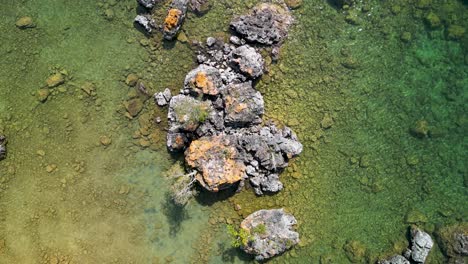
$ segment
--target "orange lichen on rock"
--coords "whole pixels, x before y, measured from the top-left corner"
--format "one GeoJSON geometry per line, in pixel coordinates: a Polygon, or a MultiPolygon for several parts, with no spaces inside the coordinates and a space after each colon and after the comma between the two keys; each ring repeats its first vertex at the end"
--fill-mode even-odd
{"type": "Polygon", "coordinates": [[[204,94],[214,95],[218,95],[218,91],[215,86],[213,82],[205,72],[198,72],[195,77],[193,81],[194,86],[199,89],[201,89],[204,94]]]}
{"type": "Polygon", "coordinates": [[[174,8],[169,10],[164,22],[164,30],[167,31],[168,31],[176,27],[179,21],[180,16],[182,15],[182,11],[174,8]]]}
{"type": "Polygon", "coordinates": [[[219,135],[221,136],[205,137],[201,138],[192,142],[188,150],[187,150],[185,158],[188,165],[198,171],[196,178],[201,185],[209,191],[216,192],[222,189],[226,188],[239,181],[245,176],[245,164],[235,159],[238,153],[235,147],[231,145],[230,141],[227,137],[219,135]]]}

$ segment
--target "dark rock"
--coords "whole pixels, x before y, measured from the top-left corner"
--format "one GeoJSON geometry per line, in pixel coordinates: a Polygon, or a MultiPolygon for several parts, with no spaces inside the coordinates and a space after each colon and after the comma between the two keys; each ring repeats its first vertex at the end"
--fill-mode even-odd
{"type": "Polygon", "coordinates": [[[293,230],[293,227],[297,222],[293,215],[285,213],[283,209],[274,209],[270,210],[260,210],[255,212],[248,216],[242,221],[241,226],[250,236],[247,244],[240,246],[246,253],[254,255],[257,261],[262,261],[280,254],[291,248],[299,242],[299,234],[293,230]]]}
{"type": "Polygon", "coordinates": [[[396,255],[386,260],[379,261],[378,264],[410,264],[409,260],[408,260],[404,257],[400,255],[396,255]]]}
{"type": "Polygon", "coordinates": [[[175,36],[179,30],[182,25],[186,15],[187,9],[188,0],[173,0],[169,9],[163,25],[163,35],[166,40],[172,40],[175,36]]]}
{"type": "Polygon", "coordinates": [[[468,259],[468,222],[463,222],[461,223],[444,227],[437,231],[437,240],[440,247],[446,256],[452,259],[458,260],[459,259],[468,259]]]}
{"type": "Polygon", "coordinates": [[[218,94],[223,85],[221,77],[219,70],[213,67],[205,65],[201,65],[188,73],[185,79],[184,85],[187,92],[195,96],[206,95],[210,95],[214,96],[218,94]]]}
{"type": "Polygon", "coordinates": [[[172,132],[168,132],[167,137],[167,146],[170,151],[174,152],[182,150],[186,148],[189,142],[189,139],[188,139],[186,134],[184,133],[172,132]]]}
{"type": "Polygon", "coordinates": [[[151,17],[150,15],[137,15],[134,20],[137,23],[143,27],[147,33],[151,33],[156,26],[155,22],[151,17]]]}
{"type": "Polygon", "coordinates": [[[154,99],[157,105],[162,107],[167,105],[170,101],[172,97],[171,92],[169,88],[167,88],[162,92],[161,92],[154,94],[154,99]]]}
{"type": "Polygon", "coordinates": [[[245,166],[243,162],[238,159],[238,153],[233,141],[230,137],[223,135],[208,137],[203,137],[192,142],[186,153],[185,160],[190,167],[198,171],[196,178],[199,183],[206,189],[212,192],[217,192],[231,186],[235,183],[245,178],[245,166]]]}
{"type": "Polygon", "coordinates": [[[159,2],[161,1],[159,0],[137,0],[137,2],[141,5],[146,8],[151,9],[159,2]]]}
{"type": "Polygon", "coordinates": [[[189,0],[189,3],[190,9],[198,15],[202,15],[206,13],[211,9],[212,5],[210,0],[189,0]]]}
{"type": "Polygon", "coordinates": [[[246,83],[234,84],[229,85],[225,90],[223,96],[225,104],[225,121],[226,125],[236,127],[242,127],[254,124],[260,124],[262,121],[261,117],[264,112],[264,103],[262,95],[257,91],[252,88],[252,82],[244,82],[246,83]]]}
{"type": "Polygon", "coordinates": [[[7,140],[5,136],[0,134],[0,161],[6,158],[7,152],[6,146],[7,142],[7,140]]]}
{"type": "Polygon", "coordinates": [[[232,51],[231,63],[244,74],[251,78],[256,78],[260,77],[263,73],[264,65],[264,60],[262,57],[254,48],[247,45],[244,45],[237,48],[232,51]]]}
{"type": "Polygon", "coordinates": [[[142,100],[138,98],[135,98],[125,102],[124,105],[127,111],[130,115],[131,117],[135,117],[140,113],[143,108],[143,104],[142,100]]]}
{"type": "Polygon", "coordinates": [[[412,260],[417,263],[425,263],[426,259],[429,254],[429,253],[433,246],[433,242],[429,234],[426,233],[417,228],[415,228],[411,230],[411,260],[412,260]]]}
{"type": "Polygon", "coordinates": [[[251,42],[256,42],[261,44],[270,45],[281,43],[286,37],[290,26],[293,20],[288,10],[281,6],[275,4],[263,3],[255,7],[249,15],[245,15],[235,18],[230,24],[233,30],[235,31],[247,40],[251,42]]]}

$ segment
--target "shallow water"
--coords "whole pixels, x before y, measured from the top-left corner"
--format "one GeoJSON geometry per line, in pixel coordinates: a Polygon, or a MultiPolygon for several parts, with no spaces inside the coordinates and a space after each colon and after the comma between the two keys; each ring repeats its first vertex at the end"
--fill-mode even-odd
{"type": "MultiPolygon", "coordinates": [[[[359,262],[374,262],[378,257],[399,253],[407,244],[408,214],[419,214],[418,225],[432,234],[437,228],[457,222],[466,222],[468,212],[466,160],[467,156],[468,32],[459,40],[448,40],[446,27],[457,24],[468,30],[468,7],[462,0],[431,1],[431,7],[421,8],[406,1],[370,1],[358,4],[369,11],[350,11],[357,19],[357,26],[346,22],[346,14],[324,1],[304,1],[303,6],[293,12],[296,20],[278,63],[269,65],[269,71],[257,85],[266,100],[266,118],[291,126],[305,145],[304,152],[281,177],[286,189],[274,196],[257,197],[248,189],[234,196],[227,192],[215,196],[203,193],[183,210],[172,205],[167,196],[170,180],[163,174],[177,161],[165,149],[165,111],[124,83],[130,73],[137,73],[150,92],[162,91],[166,87],[178,92],[187,72],[194,67],[196,50],[181,38],[173,43],[162,43],[160,34],[148,39],[132,25],[132,20],[136,13],[136,1],[18,1],[5,0],[0,11],[0,28],[2,35],[0,50],[0,128],[8,137],[8,158],[0,163],[0,263],[243,263],[252,259],[230,246],[225,227],[226,223],[237,223],[257,209],[284,207],[297,217],[301,243],[288,253],[273,259],[271,263],[350,263],[342,247],[350,240],[360,241],[368,256],[359,262]],[[38,102],[37,91],[45,86],[46,78],[60,70],[66,77],[65,83],[53,89],[46,102],[38,102]],[[132,120],[126,117],[124,103],[133,97],[145,102],[142,112],[132,120]],[[427,121],[431,137],[416,138],[408,131],[420,120],[427,121]],[[430,29],[424,19],[431,10],[444,20],[440,28],[430,29]],[[36,28],[21,30],[14,25],[21,16],[32,16],[36,28]],[[80,88],[88,83],[93,83],[96,95],[89,96],[80,88]],[[333,118],[333,125],[326,130],[321,123],[325,116],[333,118]],[[108,147],[99,142],[103,135],[113,141],[108,147]],[[157,125],[150,121],[160,116],[164,121],[157,125]]],[[[201,17],[190,14],[183,28],[188,39],[202,41],[208,36],[227,37],[230,17],[246,12],[256,1],[215,1],[210,12],[201,17]]],[[[437,245],[432,251],[427,263],[446,263],[437,245]]],[[[157,12],[165,13],[165,6],[160,6],[157,12]]]]}

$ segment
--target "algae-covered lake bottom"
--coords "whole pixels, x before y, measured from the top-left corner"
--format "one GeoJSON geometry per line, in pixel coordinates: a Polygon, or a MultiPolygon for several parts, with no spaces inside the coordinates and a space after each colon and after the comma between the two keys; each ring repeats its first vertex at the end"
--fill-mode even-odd
{"type": "MultiPolygon", "coordinates": [[[[265,118],[292,127],[304,145],[304,151],[280,177],[286,189],[275,195],[258,197],[248,188],[235,195],[228,191],[215,194],[203,192],[183,209],[174,206],[167,195],[171,181],[165,174],[180,158],[169,155],[165,146],[166,110],[138,93],[132,85],[132,77],[137,76],[152,94],[168,87],[176,94],[182,86],[186,73],[194,68],[197,48],[190,42],[203,41],[210,36],[227,39],[229,35],[229,22],[233,16],[245,13],[259,1],[214,1],[211,10],[201,17],[189,13],[182,30],[184,36],[173,42],[163,42],[160,33],[148,38],[132,25],[138,4],[132,0],[75,1],[55,0],[4,0],[0,12],[0,55],[0,132],[8,137],[8,156],[0,164],[0,263],[236,263],[253,262],[252,258],[231,247],[225,224],[238,224],[245,217],[258,209],[283,207],[297,218],[301,242],[287,253],[272,259],[270,263],[350,263],[352,258],[346,246],[353,242],[365,252],[354,260],[359,263],[374,263],[379,258],[401,253],[408,245],[408,229],[413,223],[435,237],[440,228],[466,222],[468,214],[467,132],[468,58],[468,32],[468,5],[462,0],[392,1],[360,1],[348,10],[339,9],[328,1],[305,1],[292,13],[296,20],[285,43],[278,63],[268,62],[268,71],[255,86],[265,98],[265,118]],[[48,78],[59,71],[65,83],[50,89],[45,102],[39,100],[48,78]],[[139,114],[131,119],[125,107],[134,100],[143,103],[139,114]],[[15,24],[23,16],[31,17],[35,27],[20,30],[15,24]],[[158,117],[162,119],[161,123],[152,122],[158,117]],[[434,22],[432,13],[440,19],[434,22]]],[[[426,263],[448,263],[436,241],[426,263]]],[[[167,3],[155,7],[164,15],[167,3]]]]}

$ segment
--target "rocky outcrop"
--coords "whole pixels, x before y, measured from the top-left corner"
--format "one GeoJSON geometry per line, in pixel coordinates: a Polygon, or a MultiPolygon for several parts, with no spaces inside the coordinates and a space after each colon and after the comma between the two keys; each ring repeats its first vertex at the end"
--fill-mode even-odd
{"type": "Polygon", "coordinates": [[[276,45],[281,43],[287,36],[289,28],[293,21],[292,17],[289,12],[284,6],[268,3],[262,3],[255,7],[250,14],[237,17],[230,24],[232,29],[248,41],[268,45],[276,45]]]}
{"type": "Polygon", "coordinates": [[[425,263],[426,259],[429,254],[429,253],[433,246],[433,242],[429,234],[426,233],[417,228],[413,228],[411,231],[411,246],[406,255],[410,256],[411,260],[417,263],[425,263]]]}
{"type": "Polygon", "coordinates": [[[231,54],[232,58],[231,57],[231,62],[236,67],[243,73],[249,77],[254,79],[260,77],[263,73],[264,61],[261,55],[253,48],[247,45],[243,45],[233,50],[231,54]]]}
{"type": "Polygon", "coordinates": [[[396,255],[386,260],[382,260],[377,263],[379,264],[410,264],[409,260],[407,260],[404,256],[398,255],[396,255]]]}
{"type": "Polygon", "coordinates": [[[238,152],[231,137],[223,135],[217,135],[219,136],[207,137],[203,137],[192,142],[185,156],[186,162],[190,168],[197,170],[199,172],[196,176],[197,181],[207,190],[214,192],[224,189],[241,180],[245,177],[245,164],[238,159],[238,152]]]}
{"type": "Polygon", "coordinates": [[[6,158],[7,152],[6,146],[7,142],[7,140],[5,136],[0,134],[0,161],[6,158]]]}
{"type": "Polygon", "coordinates": [[[259,210],[246,217],[241,224],[241,229],[245,230],[250,235],[247,244],[240,246],[246,253],[254,255],[256,260],[261,261],[268,259],[282,253],[291,248],[299,242],[299,234],[293,230],[293,227],[297,222],[294,216],[285,212],[284,209],[274,209],[270,210],[259,210]]]}
{"type": "Polygon", "coordinates": [[[134,20],[134,22],[138,24],[148,33],[152,33],[153,29],[157,27],[156,26],[155,22],[150,15],[137,15],[134,20]]]}
{"type": "Polygon", "coordinates": [[[450,263],[465,263],[468,259],[468,222],[463,222],[454,225],[448,226],[442,228],[437,231],[437,239],[439,246],[442,250],[445,255],[453,262],[450,263]]]}
{"type": "Polygon", "coordinates": [[[171,40],[175,37],[183,23],[187,12],[187,8],[188,0],[173,0],[165,18],[163,26],[163,37],[167,40],[171,40]]]}

